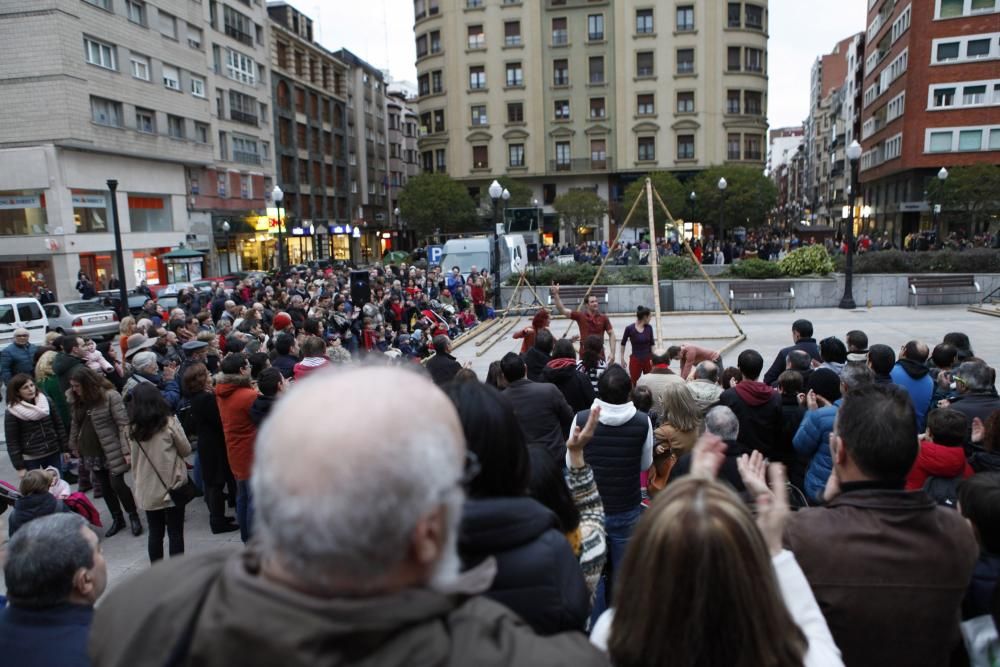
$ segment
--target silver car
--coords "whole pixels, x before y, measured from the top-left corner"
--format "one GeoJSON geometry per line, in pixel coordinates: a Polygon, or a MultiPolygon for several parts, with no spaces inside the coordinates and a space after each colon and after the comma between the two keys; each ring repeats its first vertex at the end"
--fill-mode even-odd
{"type": "Polygon", "coordinates": [[[93,301],[73,301],[64,303],[52,303],[44,305],[44,310],[49,321],[48,330],[66,334],[73,334],[83,337],[95,338],[104,337],[113,337],[119,333],[119,319],[117,314],[100,303],[93,301]]]}

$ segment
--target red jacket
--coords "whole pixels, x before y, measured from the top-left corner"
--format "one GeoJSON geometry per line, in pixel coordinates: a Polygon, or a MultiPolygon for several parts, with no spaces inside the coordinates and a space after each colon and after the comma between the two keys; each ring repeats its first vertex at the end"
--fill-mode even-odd
{"type": "Polygon", "coordinates": [[[921,443],[917,458],[907,477],[905,490],[921,490],[929,476],[951,478],[960,476],[964,479],[970,477],[973,473],[971,466],[967,462],[963,448],[946,446],[927,441],[921,443]]]}
{"type": "Polygon", "coordinates": [[[215,388],[215,393],[223,428],[228,460],[234,476],[237,480],[250,480],[253,461],[254,445],[257,429],[250,416],[250,409],[259,393],[253,388],[249,377],[227,375],[223,375],[215,388]]]}

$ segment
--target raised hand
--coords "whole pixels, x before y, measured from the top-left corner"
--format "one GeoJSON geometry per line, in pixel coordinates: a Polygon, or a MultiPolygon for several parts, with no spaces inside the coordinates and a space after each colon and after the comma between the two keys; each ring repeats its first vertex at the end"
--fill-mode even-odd
{"type": "Polygon", "coordinates": [[[770,490],[757,496],[757,524],[773,557],[782,551],[782,537],[789,513],[785,468],[779,462],[768,465],[768,475],[770,482],[770,490]]]}
{"type": "Polygon", "coordinates": [[[706,479],[715,479],[720,468],[725,458],[726,444],[720,437],[706,431],[697,441],[692,452],[690,475],[694,477],[700,477],[706,479]]]}
{"type": "Polygon", "coordinates": [[[758,450],[754,450],[750,455],[744,454],[737,459],[737,467],[745,487],[755,497],[770,494],[766,479],[766,474],[768,466],[768,462],[758,450]]]}
{"type": "Polygon", "coordinates": [[[570,466],[573,468],[579,468],[583,467],[585,463],[583,454],[583,450],[592,438],[597,427],[601,410],[599,406],[592,407],[586,423],[582,429],[574,420],[574,426],[571,435],[567,442],[567,448],[570,466]]]}
{"type": "Polygon", "coordinates": [[[981,443],[985,436],[985,429],[983,421],[978,416],[973,419],[971,430],[971,441],[974,443],[981,443]]]}

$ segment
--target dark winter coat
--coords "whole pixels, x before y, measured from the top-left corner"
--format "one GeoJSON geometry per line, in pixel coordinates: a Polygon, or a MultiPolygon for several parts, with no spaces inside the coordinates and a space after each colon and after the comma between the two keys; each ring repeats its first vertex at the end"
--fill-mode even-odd
{"type": "Polygon", "coordinates": [[[224,485],[232,476],[227,456],[224,433],[217,402],[214,393],[205,390],[191,397],[191,421],[198,426],[195,435],[198,445],[198,454],[205,483],[211,485],[224,485]]]}
{"type": "Polygon", "coordinates": [[[439,386],[443,385],[452,380],[463,366],[451,355],[446,353],[437,353],[426,362],[425,367],[429,373],[434,383],[439,386]]]}
{"type": "Polygon", "coordinates": [[[34,367],[34,358],[37,348],[34,344],[21,345],[16,343],[11,343],[0,352],[0,379],[5,387],[14,375],[22,373],[32,375],[34,367]]]}
{"type": "Polygon", "coordinates": [[[779,461],[782,454],[779,450],[782,432],[782,418],[781,395],[765,384],[760,382],[744,380],[732,388],[726,390],[720,395],[719,403],[732,409],[740,423],[738,440],[751,450],[759,450],[768,460],[779,461]]]}
{"type": "Polygon", "coordinates": [[[100,404],[92,408],[84,408],[78,405],[78,400],[72,391],[67,391],[66,397],[70,407],[71,421],[69,440],[70,451],[79,451],[79,434],[84,419],[89,415],[103,452],[108,470],[115,475],[122,475],[131,468],[125,459],[125,454],[131,452],[123,434],[130,423],[121,395],[113,389],[108,389],[105,394],[105,400],[100,404]]]}
{"type": "Polygon", "coordinates": [[[66,432],[51,400],[49,416],[36,421],[20,419],[7,410],[5,414],[5,427],[6,447],[15,471],[25,468],[25,456],[29,459],[38,459],[55,453],[68,451],[66,432]]]}
{"type": "Polygon", "coordinates": [[[75,368],[83,363],[81,359],[59,351],[53,361],[53,373],[58,379],[60,388],[62,392],[66,392],[69,388],[69,377],[71,373],[75,368]]]}
{"type": "Polygon", "coordinates": [[[280,371],[282,375],[285,379],[289,379],[293,378],[295,365],[300,361],[297,358],[291,355],[278,355],[272,362],[272,366],[280,371]]]}
{"type": "Polygon", "coordinates": [[[277,396],[270,397],[259,395],[250,408],[250,417],[254,424],[259,428],[270,413],[277,401],[277,396]]]}
{"type": "Polygon", "coordinates": [[[962,604],[962,619],[966,620],[977,617],[990,614],[1000,574],[1000,555],[983,551],[975,565],[969,586],[962,604]]]}
{"type": "Polygon", "coordinates": [[[918,433],[923,433],[927,415],[930,410],[935,384],[926,365],[915,362],[905,358],[899,360],[893,368],[890,375],[894,383],[904,389],[909,395],[916,414],[918,433]]]}
{"type": "Polygon", "coordinates": [[[491,555],[497,561],[497,574],[486,596],[506,606],[520,616],[539,634],[547,635],[569,630],[583,630],[590,611],[589,595],[579,563],[563,533],[558,530],[558,519],[549,509],[530,497],[469,499],[464,506],[459,538],[459,552],[467,568],[472,567],[491,555]]]}
{"type": "MultiPolygon", "coordinates": [[[[750,454],[750,450],[736,440],[725,440],[726,446],[725,458],[719,469],[717,476],[719,480],[727,483],[738,493],[744,494],[746,490],[738,470],[737,461],[742,454],[750,454]]],[[[670,481],[683,477],[690,473],[692,453],[689,452],[680,457],[672,469],[670,476],[670,481]]]]}
{"type": "Polygon", "coordinates": [[[578,370],[573,360],[566,359],[570,364],[558,368],[548,365],[542,371],[541,381],[555,385],[561,392],[574,413],[585,410],[589,410],[596,396],[589,378],[578,370]]]}
{"type": "Polygon", "coordinates": [[[526,444],[545,448],[551,453],[556,461],[561,465],[566,453],[565,440],[573,415],[572,410],[559,390],[554,386],[547,383],[537,383],[523,378],[510,384],[503,392],[505,397],[510,401],[516,416],[524,432],[526,444]]]}
{"type": "Polygon", "coordinates": [[[16,606],[0,607],[0,655],[17,657],[8,659],[19,667],[84,666],[91,665],[87,655],[87,644],[93,613],[93,607],[71,604],[36,609],[16,606]]]}
{"type": "Polygon", "coordinates": [[[534,382],[538,382],[542,381],[542,375],[546,366],[551,360],[550,355],[540,351],[537,347],[533,347],[526,351],[522,356],[526,366],[526,378],[534,382]]]}
{"type": "Polygon", "coordinates": [[[773,385],[777,380],[781,373],[786,370],[787,362],[787,355],[794,350],[802,350],[807,352],[815,361],[822,361],[817,343],[814,338],[802,338],[796,344],[781,349],[770,367],[765,374],[762,381],[768,385],[773,385]]]}
{"type": "Polygon", "coordinates": [[[979,417],[984,424],[993,412],[1000,409],[1000,399],[989,392],[969,393],[963,394],[951,400],[950,407],[968,416],[969,434],[971,440],[971,429],[974,418],[979,417]]]}
{"type": "Polygon", "coordinates": [[[23,525],[37,518],[60,512],[69,512],[69,508],[61,501],[56,499],[51,493],[45,492],[21,497],[15,503],[13,512],[8,518],[9,535],[12,536],[23,525]]]}

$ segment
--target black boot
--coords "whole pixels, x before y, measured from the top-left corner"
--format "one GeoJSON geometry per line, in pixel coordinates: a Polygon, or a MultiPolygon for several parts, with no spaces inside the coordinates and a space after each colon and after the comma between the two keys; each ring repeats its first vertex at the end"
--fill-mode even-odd
{"type": "Polygon", "coordinates": [[[112,517],[113,520],[111,525],[105,533],[105,538],[110,538],[125,528],[126,526],[123,516],[119,514],[112,517]]]}
{"type": "Polygon", "coordinates": [[[131,527],[132,534],[135,536],[140,536],[143,532],[143,527],[140,521],[139,515],[137,513],[133,513],[129,515],[131,527]]]}

